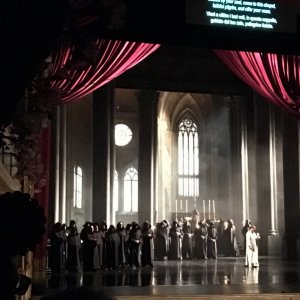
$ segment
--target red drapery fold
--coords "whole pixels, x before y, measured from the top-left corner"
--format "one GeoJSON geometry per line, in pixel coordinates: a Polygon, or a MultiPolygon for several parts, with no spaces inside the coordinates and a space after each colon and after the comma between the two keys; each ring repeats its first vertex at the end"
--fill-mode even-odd
{"type": "Polygon", "coordinates": [[[265,53],[251,52],[244,52],[219,50],[215,50],[215,52],[226,65],[239,77],[262,96],[278,106],[299,117],[300,115],[300,80],[299,76],[300,68],[300,57],[292,55],[285,55],[265,53]]]}
{"type": "Polygon", "coordinates": [[[53,53],[53,68],[55,72],[65,69],[67,77],[53,82],[52,86],[59,89],[62,93],[61,98],[63,103],[78,99],[92,92],[120,75],[143,60],[157,49],[159,45],[143,43],[122,41],[101,40],[97,40],[95,47],[97,60],[93,63],[81,68],[73,68],[68,66],[72,60],[75,48],[74,46],[67,45],[63,45],[53,53]]]}

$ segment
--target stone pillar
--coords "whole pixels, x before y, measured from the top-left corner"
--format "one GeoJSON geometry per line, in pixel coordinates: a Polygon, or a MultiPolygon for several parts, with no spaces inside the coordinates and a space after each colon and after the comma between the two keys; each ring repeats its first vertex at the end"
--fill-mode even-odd
{"type": "Polygon", "coordinates": [[[261,236],[259,251],[261,255],[268,255],[268,238],[271,226],[271,184],[270,177],[271,179],[270,167],[270,127],[269,119],[270,109],[270,104],[258,94],[254,93],[255,111],[255,122],[256,144],[256,162],[257,168],[256,172],[257,196],[256,202],[257,206],[257,220],[252,220],[261,236]]]}
{"type": "Polygon", "coordinates": [[[278,201],[280,198],[282,190],[280,184],[281,178],[278,177],[282,175],[282,156],[277,146],[277,131],[275,111],[274,106],[270,104],[269,111],[269,147],[270,169],[270,227],[268,239],[268,255],[275,256],[282,256],[282,238],[279,234],[278,225],[278,201]]]}
{"type": "Polygon", "coordinates": [[[299,231],[299,147],[298,124],[298,120],[291,116],[287,116],[284,118],[283,129],[283,165],[284,187],[284,210],[285,224],[284,247],[285,257],[289,259],[294,259],[299,256],[297,250],[297,235],[299,231]]]}
{"type": "Polygon", "coordinates": [[[158,93],[154,91],[140,91],[138,96],[139,106],[139,146],[138,169],[138,210],[138,221],[141,225],[144,221],[148,221],[153,225],[154,217],[154,211],[156,211],[154,198],[155,196],[155,168],[156,156],[157,124],[157,113],[158,93]]]}
{"type": "Polygon", "coordinates": [[[108,225],[111,223],[111,207],[113,200],[112,194],[113,196],[114,166],[114,156],[113,158],[114,149],[114,85],[110,83],[93,92],[93,99],[93,215],[93,221],[98,221],[106,220],[108,225]]]}
{"type": "Polygon", "coordinates": [[[231,197],[231,211],[236,213],[235,219],[237,230],[237,237],[240,245],[240,249],[244,252],[244,238],[241,233],[241,229],[247,219],[250,219],[256,223],[257,217],[257,202],[256,167],[256,163],[255,159],[256,155],[255,115],[255,106],[253,100],[253,94],[247,94],[248,95],[237,97],[231,97],[231,123],[232,141],[231,148],[232,166],[231,175],[233,179],[230,185],[234,194],[231,197]]]}
{"type": "Polygon", "coordinates": [[[55,173],[55,191],[54,222],[66,223],[66,214],[67,210],[66,195],[66,169],[67,155],[66,146],[67,142],[66,129],[67,119],[66,108],[65,104],[57,107],[56,118],[56,151],[55,164],[56,168],[55,173]]]}
{"type": "MultiPolygon", "coordinates": [[[[238,215],[242,218],[243,212],[244,211],[243,207],[242,180],[242,163],[241,159],[242,119],[242,103],[243,99],[239,97],[229,97],[226,99],[229,110],[229,123],[231,136],[230,137],[230,148],[229,155],[230,153],[229,176],[229,201],[228,205],[230,205],[229,210],[229,215],[231,218],[233,211],[236,211],[238,215]]],[[[238,220],[233,220],[236,222],[238,220]]]]}

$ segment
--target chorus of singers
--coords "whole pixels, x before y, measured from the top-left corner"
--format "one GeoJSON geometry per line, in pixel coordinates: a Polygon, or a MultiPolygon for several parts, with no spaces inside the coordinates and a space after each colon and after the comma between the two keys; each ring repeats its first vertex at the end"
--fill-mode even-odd
{"type": "Polygon", "coordinates": [[[54,224],[52,232],[49,235],[49,263],[52,273],[58,273],[66,271],[71,272],[79,272],[82,268],[84,272],[100,270],[101,269],[110,270],[120,267],[130,266],[132,268],[148,266],[153,267],[153,260],[210,259],[217,259],[218,252],[223,256],[235,256],[239,255],[235,234],[235,227],[233,221],[224,222],[220,220],[216,228],[213,221],[209,220],[203,220],[194,224],[187,221],[182,222],[174,221],[170,227],[167,219],[155,225],[157,229],[153,230],[149,222],[144,222],[141,227],[135,222],[125,225],[120,221],[116,226],[112,225],[108,227],[105,221],[98,223],[86,222],[79,234],[75,221],[71,220],[69,226],[59,223],[54,224]]]}

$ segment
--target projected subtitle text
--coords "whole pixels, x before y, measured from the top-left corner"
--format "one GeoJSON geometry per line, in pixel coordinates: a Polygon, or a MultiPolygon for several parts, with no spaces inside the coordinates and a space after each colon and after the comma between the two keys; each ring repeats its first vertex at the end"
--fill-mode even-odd
{"type": "Polygon", "coordinates": [[[276,11],[276,3],[268,1],[269,2],[261,1],[253,1],[231,0],[208,0],[209,7],[206,12],[206,16],[208,17],[210,24],[217,24],[242,27],[268,29],[273,30],[277,24],[277,20],[274,16],[274,12],[276,11]]]}

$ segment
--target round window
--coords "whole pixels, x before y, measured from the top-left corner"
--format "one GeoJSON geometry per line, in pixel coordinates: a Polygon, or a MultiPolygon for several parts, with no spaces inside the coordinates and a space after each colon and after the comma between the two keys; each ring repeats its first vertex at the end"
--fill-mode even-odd
{"type": "Polygon", "coordinates": [[[124,146],[128,144],[131,140],[132,138],[132,132],[130,128],[127,125],[123,124],[119,124],[115,125],[115,144],[118,146],[124,146]]]}

